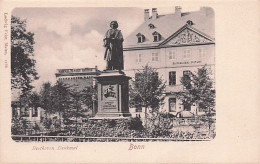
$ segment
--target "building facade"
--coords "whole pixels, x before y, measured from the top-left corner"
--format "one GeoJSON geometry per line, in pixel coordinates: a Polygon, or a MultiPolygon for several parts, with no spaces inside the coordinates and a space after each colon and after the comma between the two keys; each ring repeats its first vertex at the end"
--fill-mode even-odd
{"type": "Polygon", "coordinates": [[[88,86],[92,86],[96,84],[95,83],[94,77],[99,75],[100,73],[100,72],[97,67],[93,68],[85,68],[67,69],[58,69],[56,74],[55,72],[55,74],[57,81],[60,81],[69,86],[71,86],[81,90],[88,86]]]}
{"type": "MultiPolygon", "coordinates": [[[[125,39],[124,50],[125,72],[128,76],[135,77],[135,73],[147,64],[157,70],[159,77],[162,77],[164,81],[166,81],[165,103],[161,110],[162,111],[171,113],[175,115],[179,112],[184,110],[193,113],[198,112],[196,105],[192,106],[184,106],[181,101],[176,98],[174,93],[184,90],[180,82],[181,77],[185,76],[190,71],[195,71],[205,65],[214,73],[212,77],[214,81],[215,55],[215,46],[214,23],[214,12],[211,8],[201,7],[199,11],[181,13],[181,7],[177,6],[173,14],[159,15],[156,8],[153,8],[150,17],[149,9],[144,9],[144,22],[130,35],[125,39]]],[[[137,109],[131,109],[131,112],[135,113],[137,109]]]]}

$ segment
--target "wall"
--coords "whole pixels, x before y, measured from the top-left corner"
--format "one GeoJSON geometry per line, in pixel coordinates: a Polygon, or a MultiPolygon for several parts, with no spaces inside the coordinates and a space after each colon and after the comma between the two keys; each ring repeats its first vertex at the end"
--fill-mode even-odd
{"type": "Polygon", "coordinates": [[[70,86],[76,86],[74,85],[78,86],[77,88],[81,90],[85,88],[87,86],[92,86],[93,84],[93,77],[84,78],[84,76],[60,76],[62,77],[58,77],[57,80],[59,80],[66,84],[70,86]]]}
{"type": "Polygon", "coordinates": [[[214,64],[214,46],[215,45],[212,44],[208,45],[198,45],[190,46],[176,47],[172,47],[157,49],[134,50],[130,51],[124,51],[125,71],[136,69],[142,69],[142,65],[143,66],[147,64],[155,68],[175,67],[203,65],[206,64],[214,64]],[[188,49],[191,50],[191,57],[187,59],[188,58],[184,58],[184,51],[188,49]],[[152,61],[152,53],[158,53],[159,57],[159,61],[152,61]],[[176,56],[176,59],[169,59],[169,53],[170,51],[174,51],[176,56]],[[199,53],[199,49],[205,49],[205,57],[200,56],[199,53]],[[138,55],[140,54],[142,55],[141,62],[137,61],[138,55]],[[188,63],[179,63],[177,62],[190,62],[188,63]]]}
{"type": "MultiPolygon", "coordinates": [[[[138,69],[141,69],[147,64],[152,67],[157,69],[159,76],[163,78],[164,81],[166,81],[166,92],[177,92],[183,89],[180,82],[181,78],[183,75],[183,71],[188,71],[196,72],[198,68],[200,68],[206,64],[207,64],[207,67],[211,69],[213,74],[212,78],[214,81],[214,74],[215,52],[215,44],[207,44],[205,45],[199,45],[176,47],[171,47],[156,49],[137,50],[129,51],[124,51],[125,68],[125,72],[129,77],[134,77],[138,69]],[[169,72],[174,71],[176,72],[176,85],[169,86],[169,72]],[[152,61],[152,53],[158,53],[159,57],[159,61],[152,61]],[[185,51],[190,49],[190,57],[185,57],[185,51]],[[175,57],[169,57],[171,52],[175,52],[175,57]],[[142,54],[141,60],[140,61],[137,55],[142,54]],[[202,48],[205,53],[199,53],[202,48]]],[[[161,109],[161,111],[169,112],[169,98],[174,98],[174,95],[166,95],[164,106],[161,109]]],[[[184,110],[183,105],[181,105],[181,101],[177,99],[176,106],[176,112],[172,113],[175,114],[180,111],[184,110]]],[[[192,107],[191,111],[195,112],[196,107],[192,107]]],[[[133,109],[130,110],[133,111],[133,109]]]]}

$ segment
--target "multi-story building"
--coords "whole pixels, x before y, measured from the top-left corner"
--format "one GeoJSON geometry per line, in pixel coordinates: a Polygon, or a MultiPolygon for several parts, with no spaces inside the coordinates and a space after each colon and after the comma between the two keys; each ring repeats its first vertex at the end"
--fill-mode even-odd
{"type": "Polygon", "coordinates": [[[164,105],[161,110],[162,111],[169,112],[175,115],[179,112],[185,110],[191,110],[193,113],[197,106],[186,106],[182,105],[181,100],[177,100],[174,93],[184,90],[180,82],[181,77],[190,71],[195,71],[205,65],[210,68],[214,74],[215,56],[214,21],[214,12],[211,8],[205,7],[201,7],[199,11],[187,12],[181,12],[181,7],[177,6],[173,14],[159,15],[156,8],[153,7],[151,17],[148,9],[144,9],[144,22],[130,35],[125,39],[124,48],[124,56],[125,66],[124,71],[128,76],[135,77],[136,70],[140,70],[147,64],[157,70],[159,77],[162,77],[166,82],[166,96],[164,105]]]}
{"type": "MultiPolygon", "coordinates": [[[[87,68],[67,69],[59,69],[58,68],[57,73],[55,73],[57,81],[61,81],[66,84],[70,86],[74,87],[79,90],[81,90],[88,86],[92,86],[95,85],[95,81],[92,77],[98,76],[100,73],[96,66],[95,68],[87,68]]],[[[40,122],[42,116],[43,118],[45,114],[44,109],[43,109],[39,107],[37,109],[30,107],[21,107],[20,102],[18,101],[12,101],[12,112],[13,116],[15,115],[20,116],[25,119],[29,121],[36,122],[40,122]]],[[[52,115],[55,116],[59,117],[57,113],[52,115]]]]}
{"type": "Polygon", "coordinates": [[[95,85],[95,80],[92,78],[99,75],[100,73],[96,66],[95,68],[85,68],[67,69],[59,69],[58,68],[57,73],[55,73],[57,81],[61,81],[69,86],[73,86],[80,90],[81,90],[88,86],[91,86],[95,85]]]}
{"type": "MultiPolygon", "coordinates": [[[[55,72],[55,74],[57,81],[60,81],[69,86],[76,89],[76,90],[81,91],[87,87],[92,87],[96,85],[96,80],[93,78],[101,74],[96,65],[96,67],[94,68],[84,68],[66,69],[58,69],[56,74],[55,72]]],[[[93,110],[95,109],[91,109],[85,114],[95,114],[91,112],[97,112],[93,110]]],[[[85,105],[84,109],[86,107],[85,105]]]]}

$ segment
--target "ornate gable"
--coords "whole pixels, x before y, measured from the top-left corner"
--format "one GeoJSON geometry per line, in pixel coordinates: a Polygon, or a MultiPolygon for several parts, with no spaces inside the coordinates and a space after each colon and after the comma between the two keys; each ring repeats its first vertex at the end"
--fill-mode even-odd
{"type": "Polygon", "coordinates": [[[161,45],[177,45],[194,44],[211,43],[215,42],[209,37],[201,33],[195,29],[191,27],[188,25],[186,25],[170,37],[164,41],[161,45]]]}

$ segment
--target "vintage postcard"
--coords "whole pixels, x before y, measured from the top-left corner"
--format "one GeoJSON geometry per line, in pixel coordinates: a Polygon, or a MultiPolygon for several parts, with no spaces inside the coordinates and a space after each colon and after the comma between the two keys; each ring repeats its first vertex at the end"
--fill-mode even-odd
{"type": "Polygon", "coordinates": [[[0,117],[1,124],[0,163],[238,163],[258,163],[260,154],[259,145],[260,105],[258,101],[260,95],[259,84],[260,79],[259,68],[259,36],[260,10],[258,1],[238,2],[207,1],[187,2],[161,1],[157,2],[149,1],[113,1],[109,2],[103,1],[60,1],[47,2],[41,1],[1,1],[1,88],[0,117]]]}

